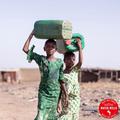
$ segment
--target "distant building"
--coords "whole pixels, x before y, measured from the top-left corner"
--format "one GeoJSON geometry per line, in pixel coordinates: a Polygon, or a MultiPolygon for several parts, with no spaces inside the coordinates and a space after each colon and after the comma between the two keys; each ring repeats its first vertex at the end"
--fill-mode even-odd
{"type": "MultiPolygon", "coordinates": [[[[0,70],[0,81],[11,82],[11,83],[14,82],[21,83],[19,82],[30,81],[36,81],[40,80],[40,76],[39,69],[37,68],[20,68],[18,69],[5,69],[0,70]]],[[[97,82],[97,81],[102,79],[103,80],[108,79],[112,81],[116,81],[120,82],[120,70],[113,69],[109,69],[93,68],[82,68],[80,73],[81,73],[79,77],[79,78],[81,82],[97,82]]]]}
{"type": "Polygon", "coordinates": [[[24,81],[35,81],[40,79],[40,74],[38,69],[36,68],[20,68],[18,69],[8,69],[0,70],[0,81],[7,82],[19,82],[17,83],[24,81]]]}
{"type": "Polygon", "coordinates": [[[82,75],[81,80],[82,82],[86,82],[91,81],[91,82],[100,80],[103,79],[101,80],[108,79],[112,81],[116,81],[120,82],[120,70],[116,69],[109,69],[95,68],[83,68],[82,70],[82,74],[81,77],[82,75]]]}

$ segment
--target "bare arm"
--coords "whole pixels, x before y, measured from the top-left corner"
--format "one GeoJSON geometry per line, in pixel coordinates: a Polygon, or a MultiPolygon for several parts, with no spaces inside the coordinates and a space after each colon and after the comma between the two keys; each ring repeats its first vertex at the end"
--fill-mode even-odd
{"type": "Polygon", "coordinates": [[[82,64],[83,59],[82,48],[81,41],[78,37],[77,42],[77,44],[79,49],[78,53],[79,51],[79,58],[77,59],[79,59],[77,64],[76,65],[77,68],[80,69],[82,64]]]}
{"type": "Polygon", "coordinates": [[[34,34],[34,32],[32,31],[25,43],[23,47],[23,51],[27,54],[29,50],[29,46],[32,38],[34,34]]]}
{"type": "MultiPolygon", "coordinates": [[[[65,84],[62,80],[60,84],[61,84],[61,92],[62,90],[64,97],[65,95],[65,106],[68,106],[68,96],[65,84]]],[[[61,96],[60,97],[61,99],[61,96]]]]}
{"type": "Polygon", "coordinates": [[[58,101],[57,108],[57,112],[60,113],[62,112],[62,103],[63,101],[61,101],[62,97],[62,93],[64,97],[64,105],[67,107],[68,105],[68,95],[66,90],[65,83],[62,81],[60,81],[60,87],[61,89],[58,101]]]}
{"type": "Polygon", "coordinates": [[[57,112],[60,114],[62,110],[61,98],[62,94],[62,90],[61,89],[59,96],[57,107],[57,112]]]}

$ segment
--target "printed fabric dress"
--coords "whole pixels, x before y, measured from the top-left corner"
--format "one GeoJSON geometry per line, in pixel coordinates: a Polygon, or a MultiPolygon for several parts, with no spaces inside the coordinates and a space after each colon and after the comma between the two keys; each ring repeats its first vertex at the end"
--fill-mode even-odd
{"type": "Polygon", "coordinates": [[[27,57],[29,61],[29,62],[33,60],[38,64],[40,71],[41,77],[41,81],[39,86],[38,97],[38,112],[36,118],[33,120],[56,120],[56,111],[57,107],[58,99],[60,92],[60,81],[63,80],[63,63],[61,59],[57,59],[56,61],[48,61],[45,56],[39,55],[38,54],[31,51],[30,50],[27,57]]]}
{"type": "Polygon", "coordinates": [[[66,107],[65,108],[64,103],[63,101],[64,97],[62,94],[62,104],[63,108],[62,112],[59,117],[58,120],[79,120],[80,103],[80,88],[78,80],[78,74],[80,70],[78,70],[75,66],[72,71],[69,73],[64,73],[64,77],[66,84],[68,95],[68,107],[66,107]]]}

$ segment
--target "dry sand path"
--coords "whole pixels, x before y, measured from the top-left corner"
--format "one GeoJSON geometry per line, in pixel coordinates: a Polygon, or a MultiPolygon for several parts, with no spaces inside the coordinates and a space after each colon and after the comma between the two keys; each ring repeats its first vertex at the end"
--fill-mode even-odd
{"type": "MultiPolygon", "coordinates": [[[[1,87],[6,87],[8,88],[2,88],[4,89],[0,91],[0,120],[33,120],[35,116],[36,112],[37,100],[33,101],[29,101],[25,99],[21,98],[24,96],[21,97],[14,94],[17,93],[21,90],[13,89],[13,88],[15,87],[16,88],[14,85],[12,87],[10,84],[9,88],[8,85],[4,85],[1,87]],[[11,93],[10,90],[11,90],[12,88],[13,90],[11,93]],[[17,91],[14,91],[15,90],[17,91]]],[[[25,93],[22,90],[21,93],[22,94],[24,95],[25,93]]],[[[22,86],[18,87],[19,88],[22,86]]],[[[28,92],[27,90],[26,92],[28,92]]]]}
{"type": "MultiPolygon", "coordinates": [[[[34,118],[37,112],[36,113],[37,107],[37,94],[39,82],[25,82],[27,83],[16,84],[12,85],[8,83],[0,83],[0,120],[34,120],[34,118]]],[[[117,100],[120,108],[120,83],[108,83],[110,82],[102,83],[104,82],[100,83],[99,82],[97,83],[82,83],[81,86],[81,103],[80,120],[107,120],[107,119],[100,116],[98,110],[98,106],[101,100],[107,98],[111,98],[117,100]]],[[[119,114],[115,117],[112,119],[108,119],[111,120],[120,120],[120,111],[119,114]]]]}

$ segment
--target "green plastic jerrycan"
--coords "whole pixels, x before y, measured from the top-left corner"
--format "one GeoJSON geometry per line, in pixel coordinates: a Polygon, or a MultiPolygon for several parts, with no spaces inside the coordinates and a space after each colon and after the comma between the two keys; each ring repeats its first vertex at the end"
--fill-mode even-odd
{"type": "Polygon", "coordinates": [[[65,40],[65,47],[67,51],[69,51],[73,52],[78,51],[78,49],[76,39],[79,38],[80,38],[82,46],[82,50],[85,46],[84,37],[82,35],[78,33],[73,33],[72,38],[73,39],[69,39],[65,40]]]}
{"type": "Polygon", "coordinates": [[[38,20],[40,21],[36,21],[34,24],[34,36],[39,39],[70,39],[72,36],[72,26],[71,22],[70,22],[66,20],[38,20]]]}
{"type": "Polygon", "coordinates": [[[73,33],[72,38],[70,39],[64,39],[56,40],[57,47],[57,51],[62,54],[63,54],[68,51],[74,52],[79,50],[78,49],[76,42],[76,38],[80,38],[81,39],[82,49],[85,47],[84,37],[80,34],[78,33],[73,33]]]}

